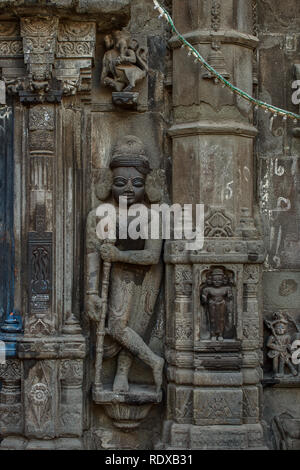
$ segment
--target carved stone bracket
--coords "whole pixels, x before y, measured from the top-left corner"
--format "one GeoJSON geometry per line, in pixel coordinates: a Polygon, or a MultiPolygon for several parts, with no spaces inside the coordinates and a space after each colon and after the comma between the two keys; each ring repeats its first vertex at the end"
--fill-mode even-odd
{"type": "Polygon", "coordinates": [[[77,91],[84,92],[89,92],[91,89],[91,74],[93,63],[96,35],[96,24],[93,22],[78,22],[64,21],[59,24],[56,60],[55,65],[55,76],[62,84],[63,95],[74,95],[77,91]]]}
{"type": "Polygon", "coordinates": [[[19,94],[22,103],[60,102],[63,95],[74,95],[77,91],[84,92],[90,91],[96,32],[96,23],[61,20],[57,17],[38,16],[34,17],[21,17],[20,22],[3,22],[0,31],[0,67],[2,67],[2,73],[8,92],[19,94]],[[19,62],[12,68],[6,68],[4,59],[9,57],[15,59],[24,59],[23,64],[19,62]]]}
{"type": "Polygon", "coordinates": [[[27,18],[21,18],[21,36],[23,40],[24,61],[27,67],[28,87],[30,91],[36,91],[37,93],[48,92],[50,87],[49,82],[52,76],[53,65],[55,56],[54,55],[56,47],[56,38],[58,23],[58,18],[52,17],[35,18],[29,17],[27,18]]]}
{"type": "Polygon", "coordinates": [[[221,4],[219,1],[215,0],[213,0],[211,11],[211,27],[214,32],[218,31],[220,27],[221,17],[221,4]]]}
{"type": "Polygon", "coordinates": [[[116,393],[106,390],[94,394],[94,401],[98,404],[103,405],[106,413],[113,421],[114,426],[126,432],[136,429],[147,416],[152,406],[161,402],[162,400],[162,392],[156,392],[149,387],[145,388],[136,385],[131,391],[124,393],[122,392],[116,393]]]}
{"type": "Polygon", "coordinates": [[[205,219],[205,228],[204,233],[205,237],[219,238],[220,237],[232,237],[234,234],[232,218],[226,213],[225,209],[220,207],[221,208],[211,208],[205,219]]]}

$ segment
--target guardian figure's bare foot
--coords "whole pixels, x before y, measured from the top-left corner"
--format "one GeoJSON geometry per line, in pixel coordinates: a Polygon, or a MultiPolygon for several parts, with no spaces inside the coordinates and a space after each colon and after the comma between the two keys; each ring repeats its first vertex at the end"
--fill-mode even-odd
{"type": "Polygon", "coordinates": [[[118,359],[118,363],[117,370],[113,386],[113,391],[116,392],[127,392],[129,391],[129,387],[128,378],[130,369],[132,362],[132,357],[130,353],[124,350],[122,350],[119,355],[118,359]]]}
{"type": "Polygon", "coordinates": [[[128,392],[129,390],[128,378],[126,374],[124,372],[120,372],[116,374],[113,386],[113,391],[116,392],[128,392]]]}
{"type": "Polygon", "coordinates": [[[160,357],[159,356],[154,367],[153,368],[153,375],[156,386],[156,390],[158,394],[159,393],[161,389],[163,377],[163,375],[164,359],[160,357]]]}

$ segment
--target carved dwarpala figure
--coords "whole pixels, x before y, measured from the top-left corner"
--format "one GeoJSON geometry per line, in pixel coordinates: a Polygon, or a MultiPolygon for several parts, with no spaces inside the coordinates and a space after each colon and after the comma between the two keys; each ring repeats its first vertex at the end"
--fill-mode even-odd
{"type": "Polygon", "coordinates": [[[295,377],[298,373],[291,361],[292,352],[291,349],[291,338],[287,331],[287,327],[288,321],[281,314],[275,313],[274,318],[272,322],[266,322],[268,327],[270,328],[273,334],[269,336],[267,343],[267,347],[269,348],[268,356],[273,360],[273,371],[274,375],[280,376],[284,376],[284,372],[285,364],[289,369],[295,377]]]}
{"type": "Polygon", "coordinates": [[[206,284],[201,290],[200,296],[202,304],[206,307],[209,321],[211,339],[214,341],[218,340],[223,342],[226,320],[232,316],[232,312],[233,296],[232,289],[228,282],[228,278],[225,275],[222,269],[216,268],[209,273],[206,284]]]}
{"type": "MultiPolygon", "coordinates": [[[[98,321],[101,309],[102,301],[99,295],[101,265],[104,261],[112,263],[109,287],[107,325],[106,332],[117,346],[118,357],[117,368],[112,391],[120,392],[129,391],[128,377],[133,358],[137,357],[152,369],[157,391],[161,389],[164,360],[152,351],[146,343],[145,338],[154,309],[159,291],[162,278],[162,263],[161,259],[162,245],[162,240],[140,239],[117,239],[115,244],[105,243],[97,238],[96,231],[96,220],[95,211],[91,211],[88,217],[87,228],[87,277],[86,310],[91,320],[98,321]]],[[[120,197],[126,198],[127,208],[136,203],[142,204],[147,207],[147,213],[151,214],[146,190],[151,180],[151,169],[142,143],[136,136],[126,136],[119,141],[113,153],[110,167],[112,180],[108,184],[109,190],[105,198],[110,194],[111,202],[116,206],[117,224],[119,219],[118,205],[120,197]]],[[[103,185],[108,183],[107,178],[103,185]]]]}
{"type": "Polygon", "coordinates": [[[130,40],[129,33],[122,31],[116,31],[111,35],[106,35],[104,40],[107,51],[104,55],[102,66],[101,83],[114,89],[119,92],[123,91],[125,92],[132,91],[138,82],[144,78],[148,70],[146,55],[146,50],[140,47],[136,41],[130,40]]]}

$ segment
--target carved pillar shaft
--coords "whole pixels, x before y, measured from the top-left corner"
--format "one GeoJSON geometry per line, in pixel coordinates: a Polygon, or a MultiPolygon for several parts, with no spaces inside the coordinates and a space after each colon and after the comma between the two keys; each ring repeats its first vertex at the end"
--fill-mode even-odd
{"type": "Polygon", "coordinates": [[[60,432],[62,436],[82,436],[82,407],[83,395],[82,391],[83,373],[83,365],[81,360],[66,360],[61,362],[60,368],[61,386],[60,418],[60,432]]]}
{"type": "MultiPolygon", "coordinates": [[[[264,250],[261,238],[254,223],[253,142],[257,132],[254,126],[251,105],[216,83],[213,77],[192,60],[180,46],[179,40],[175,37],[170,40],[173,50],[173,101],[174,123],[169,132],[173,142],[173,203],[186,204],[205,204],[204,246],[202,250],[189,252],[181,241],[166,243],[165,261],[174,265],[175,274],[179,263],[190,263],[192,270],[192,292],[193,342],[182,351],[177,342],[168,340],[168,353],[169,371],[175,383],[170,385],[173,401],[183,384],[192,388],[192,419],[184,424],[175,412],[165,426],[165,440],[168,448],[181,446],[191,448],[249,448],[262,446],[262,430],[259,424],[260,336],[254,341],[247,342],[243,335],[249,325],[259,331],[260,312],[258,287],[251,295],[249,283],[244,281],[247,272],[263,262],[264,250]]],[[[177,28],[217,71],[251,95],[253,91],[253,53],[258,43],[253,30],[252,1],[206,0],[185,2],[173,0],[173,15],[177,28]]],[[[169,316],[177,315],[178,308],[176,299],[168,304],[169,316]]]]}
{"type": "MultiPolygon", "coordinates": [[[[55,16],[26,16],[22,14],[20,20],[4,22],[0,32],[0,65],[7,92],[16,95],[16,115],[18,119],[14,141],[16,159],[15,174],[18,190],[15,199],[16,271],[22,274],[16,278],[15,305],[24,317],[24,336],[19,343],[19,358],[24,361],[24,433],[27,439],[50,439],[62,437],[82,437],[83,405],[82,390],[83,359],[85,355],[85,343],[79,323],[80,304],[79,299],[79,290],[82,267],[76,261],[81,245],[82,190],[83,186],[81,155],[82,110],[74,107],[75,96],[78,91],[85,102],[89,100],[96,31],[96,22],[63,20],[55,16]],[[80,382],[73,383],[71,379],[58,380],[59,366],[57,359],[78,361],[81,372],[80,382]]],[[[3,381],[2,405],[6,407],[12,394],[18,396],[17,383],[3,381]]],[[[79,447],[83,444],[78,439],[74,445],[79,447]]]]}
{"type": "MultiPolygon", "coordinates": [[[[172,419],[179,423],[184,424],[192,422],[192,411],[193,389],[191,386],[186,386],[184,377],[189,374],[187,368],[191,367],[191,359],[188,352],[193,345],[193,337],[192,296],[192,269],[190,264],[177,264],[174,270],[175,277],[174,281],[175,285],[174,311],[167,310],[167,327],[168,331],[167,338],[167,344],[169,349],[167,358],[169,363],[168,376],[168,419],[172,419]]],[[[189,377],[188,383],[191,381],[189,377]]]]}
{"type": "Polygon", "coordinates": [[[28,304],[27,308],[28,314],[25,319],[25,336],[46,335],[53,334],[58,325],[57,319],[54,314],[55,310],[55,292],[53,288],[53,248],[54,232],[55,176],[57,164],[55,129],[56,125],[56,112],[54,105],[43,105],[39,104],[30,107],[27,111],[29,122],[28,142],[26,142],[27,153],[26,158],[28,162],[27,171],[30,183],[26,188],[29,219],[27,225],[29,229],[28,238],[28,257],[29,281],[28,304]]]}

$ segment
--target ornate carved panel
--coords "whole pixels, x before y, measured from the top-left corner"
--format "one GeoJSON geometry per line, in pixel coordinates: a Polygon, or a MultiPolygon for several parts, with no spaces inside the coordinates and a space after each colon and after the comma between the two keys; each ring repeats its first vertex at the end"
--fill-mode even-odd
{"type": "Polygon", "coordinates": [[[230,424],[241,424],[242,418],[242,390],[228,390],[224,389],[220,390],[214,389],[199,389],[194,392],[194,419],[196,424],[203,425],[230,424]]]}
{"type": "Polygon", "coordinates": [[[57,398],[56,367],[56,361],[44,360],[46,361],[38,361],[34,364],[27,360],[24,365],[25,369],[25,432],[27,436],[32,437],[50,438],[54,437],[55,433],[56,402],[57,398]]]}
{"type": "Polygon", "coordinates": [[[83,403],[82,389],[83,371],[83,364],[82,360],[63,360],[60,365],[60,383],[61,387],[60,400],[60,423],[59,423],[61,435],[65,435],[72,436],[76,435],[81,436],[82,432],[83,416],[82,417],[83,403]]]}
{"type": "Polygon", "coordinates": [[[22,431],[23,420],[21,398],[21,363],[17,360],[8,360],[5,365],[0,365],[0,378],[1,382],[0,403],[0,418],[1,434],[6,435],[23,432],[22,431]]]}
{"type": "Polygon", "coordinates": [[[14,93],[19,93],[22,102],[28,103],[51,102],[59,102],[63,94],[72,95],[79,91],[90,92],[92,70],[96,35],[96,22],[83,22],[60,20],[54,16],[40,16],[21,17],[20,22],[5,22],[1,23],[0,40],[0,68],[1,66],[1,58],[24,58],[24,63],[20,65],[3,69],[3,75],[8,91],[14,93]]]}
{"type": "Polygon", "coordinates": [[[51,334],[53,326],[49,319],[49,315],[51,318],[52,294],[52,233],[45,231],[45,226],[46,209],[43,204],[36,205],[36,232],[30,232],[28,236],[28,259],[29,281],[29,307],[30,316],[26,331],[35,334],[51,334]]]}
{"type": "Polygon", "coordinates": [[[217,237],[215,238],[224,237],[232,237],[234,234],[233,228],[233,224],[231,219],[226,213],[224,209],[219,208],[214,210],[211,209],[205,220],[205,226],[204,233],[205,237],[217,237]]]}

